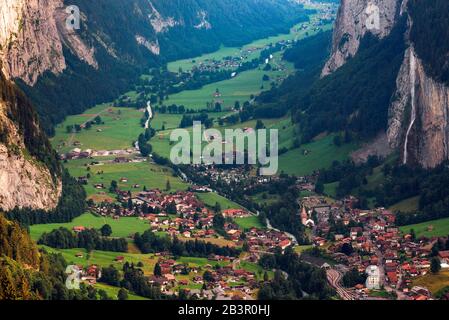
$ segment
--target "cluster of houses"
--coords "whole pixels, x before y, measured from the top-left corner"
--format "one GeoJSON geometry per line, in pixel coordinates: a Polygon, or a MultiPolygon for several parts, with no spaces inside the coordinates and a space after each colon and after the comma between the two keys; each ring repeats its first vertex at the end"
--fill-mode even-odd
{"type": "MultiPolygon", "coordinates": [[[[425,238],[415,239],[412,234],[403,234],[395,224],[395,214],[383,208],[368,210],[353,209],[354,205],[357,200],[353,197],[331,203],[323,197],[309,197],[302,200],[300,216],[304,225],[314,228],[313,242],[315,246],[325,248],[333,260],[348,267],[348,269],[356,269],[360,272],[368,275],[366,286],[358,286],[359,293],[364,293],[363,289],[373,289],[388,288],[408,299],[416,299],[421,300],[431,298],[429,291],[416,288],[413,284],[413,280],[430,272],[432,247],[438,239],[425,238]],[[346,248],[351,248],[348,253],[346,248]]],[[[440,264],[443,269],[449,268],[449,251],[439,251],[440,264]]]]}
{"type": "Polygon", "coordinates": [[[132,155],[138,154],[135,148],[122,149],[118,150],[98,150],[88,149],[82,150],[79,146],[70,151],[64,154],[59,155],[60,160],[67,160],[86,159],[96,157],[105,157],[114,156],[123,158],[132,155]]]}
{"type": "Polygon", "coordinates": [[[148,277],[149,283],[159,285],[163,293],[170,294],[177,294],[180,287],[185,290],[191,295],[199,298],[236,299],[253,299],[254,290],[259,287],[259,283],[255,274],[243,269],[236,268],[235,258],[221,256],[215,255],[211,255],[208,259],[210,263],[203,266],[190,266],[184,263],[180,263],[168,256],[161,257],[158,262],[161,271],[161,275],[153,275],[148,277]],[[208,274],[207,278],[205,275],[206,271],[208,274]]]}

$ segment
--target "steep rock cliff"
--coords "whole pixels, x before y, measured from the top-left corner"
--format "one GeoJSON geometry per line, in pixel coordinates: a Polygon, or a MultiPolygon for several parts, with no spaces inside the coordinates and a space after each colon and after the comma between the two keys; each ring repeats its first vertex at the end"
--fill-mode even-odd
{"type": "Polygon", "coordinates": [[[35,111],[21,92],[0,74],[0,209],[9,210],[16,208],[26,208],[50,210],[56,208],[61,192],[60,168],[55,154],[52,150],[50,144],[40,128],[35,111]]]}
{"type": "Polygon", "coordinates": [[[77,34],[64,27],[67,16],[62,0],[5,0],[0,7],[0,57],[3,67],[4,74],[9,78],[19,78],[29,85],[34,85],[40,75],[47,71],[57,74],[61,73],[66,67],[66,62],[63,52],[64,46],[70,49],[77,57],[93,66],[97,66],[92,48],[87,47],[77,34]]]}
{"type": "Polygon", "coordinates": [[[397,20],[398,14],[402,0],[342,0],[340,6],[335,24],[332,46],[331,56],[322,71],[322,76],[326,76],[342,66],[345,62],[356,54],[359,48],[361,40],[368,31],[382,39],[389,34],[397,20]],[[377,21],[368,19],[377,12],[376,6],[379,10],[379,20],[377,21]],[[374,21],[377,25],[370,26],[369,21],[374,21]]]}
{"type": "Polygon", "coordinates": [[[443,21],[448,21],[447,2],[440,0],[419,1],[413,0],[381,0],[377,1],[361,0],[342,0],[334,31],[332,53],[322,72],[323,76],[330,74],[347,62],[358,53],[361,38],[369,31],[382,39],[387,36],[401,15],[408,18],[408,26],[405,35],[407,46],[403,61],[396,80],[396,89],[393,93],[388,110],[388,124],[386,130],[388,142],[390,147],[399,151],[402,162],[413,165],[420,165],[427,168],[435,167],[443,161],[449,159],[449,152],[448,148],[449,138],[449,84],[442,81],[447,78],[447,69],[449,52],[445,48],[438,44],[438,39],[448,34],[444,32],[449,26],[443,21]],[[366,14],[365,10],[372,2],[380,8],[380,29],[367,29],[365,25],[366,14]],[[422,56],[425,48],[430,48],[425,56],[426,62],[415,47],[416,42],[420,46],[422,56]],[[438,66],[431,67],[433,60],[438,61],[438,66]],[[425,12],[423,16],[419,17],[421,12],[425,12]],[[436,39],[432,44],[430,38],[436,39]],[[419,27],[415,28],[419,21],[419,27]]]}

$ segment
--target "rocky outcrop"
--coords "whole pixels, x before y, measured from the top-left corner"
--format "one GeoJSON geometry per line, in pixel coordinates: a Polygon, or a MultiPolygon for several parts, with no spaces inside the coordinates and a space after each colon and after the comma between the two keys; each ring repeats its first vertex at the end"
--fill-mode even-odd
{"type": "Polygon", "coordinates": [[[138,44],[139,44],[145,47],[152,53],[157,56],[160,55],[160,46],[158,41],[156,38],[156,41],[150,41],[148,40],[144,37],[140,35],[136,35],[135,37],[138,44]]]}
{"type": "Polygon", "coordinates": [[[361,40],[368,31],[382,39],[389,34],[397,20],[398,13],[403,0],[342,0],[340,6],[335,24],[332,45],[331,55],[324,67],[322,71],[322,76],[326,76],[341,67],[345,62],[356,54],[359,48],[361,40]],[[377,13],[379,18],[376,18],[377,13]]]}
{"type": "Polygon", "coordinates": [[[159,11],[158,11],[151,2],[152,1],[148,1],[150,7],[152,12],[149,16],[151,24],[156,33],[162,33],[167,31],[171,28],[175,27],[176,25],[180,25],[184,24],[180,21],[175,20],[174,17],[163,17],[159,11]]]}
{"type": "MultiPolygon", "coordinates": [[[[405,35],[405,41],[409,44],[396,80],[396,89],[392,97],[388,112],[388,125],[386,129],[386,135],[389,147],[398,150],[403,163],[431,168],[436,166],[445,160],[449,160],[449,87],[437,81],[427,74],[422,61],[414,49],[413,44],[409,37],[409,32],[413,25],[412,17],[408,16],[408,30],[405,35]]],[[[323,76],[330,74],[339,68],[358,52],[360,41],[366,33],[370,32],[382,39],[389,34],[400,16],[408,14],[407,0],[342,0],[335,26],[331,55],[322,72],[323,76]],[[376,5],[380,10],[379,28],[368,28],[366,22],[368,17],[367,9],[371,5],[376,5]]],[[[362,154],[367,154],[368,146],[362,154]]]]}
{"type": "Polygon", "coordinates": [[[397,81],[397,91],[390,108],[390,117],[387,132],[390,145],[400,150],[403,163],[410,164],[418,164],[427,168],[433,168],[445,160],[449,160],[449,152],[448,148],[449,138],[449,87],[434,80],[426,74],[423,64],[411,45],[406,54],[397,81]]]}
{"type": "MultiPolygon", "coordinates": [[[[6,81],[0,74],[0,195],[0,210],[10,210],[17,207],[26,208],[50,210],[56,207],[62,190],[62,184],[57,172],[51,172],[50,167],[33,154],[39,153],[44,156],[40,158],[52,159],[52,153],[44,154],[49,148],[48,141],[41,131],[34,110],[30,109],[30,105],[24,100],[22,95],[13,84],[6,81]]],[[[57,161],[54,156],[53,161],[57,161]]]]}
{"type": "Polygon", "coordinates": [[[81,60],[93,66],[98,67],[94,57],[94,50],[86,45],[76,33],[65,27],[65,23],[68,16],[62,0],[3,0],[0,10],[0,58],[3,66],[2,71],[9,78],[19,78],[29,85],[35,84],[39,76],[48,71],[57,74],[61,73],[67,67],[63,52],[64,45],[68,48],[81,60]]]}
{"type": "Polygon", "coordinates": [[[207,30],[212,29],[212,25],[211,24],[207,19],[207,12],[203,10],[199,12],[198,13],[198,18],[201,20],[199,24],[195,25],[194,28],[199,29],[203,29],[207,30]]]}

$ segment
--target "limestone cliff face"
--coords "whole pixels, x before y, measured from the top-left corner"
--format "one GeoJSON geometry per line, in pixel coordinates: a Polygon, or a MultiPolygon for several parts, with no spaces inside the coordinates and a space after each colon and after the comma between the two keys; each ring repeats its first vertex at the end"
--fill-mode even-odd
{"type": "Polygon", "coordinates": [[[66,63],[63,52],[64,45],[68,48],[80,59],[97,68],[94,56],[94,50],[85,45],[78,35],[64,27],[67,16],[62,0],[3,0],[0,9],[0,58],[3,66],[2,71],[9,78],[19,78],[29,85],[33,85],[41,74],[47,71],[57,74],[61,73],[66,67],[66,63]]]}
{"type": "Polygon", "coordinates": [[[362,38],[367,32],[371,32],[381,39],[389,34],[400,16],[407,15],[408,19],[408,29],[405,35],[407,46],[403,61],[396,80],[396,89],[392,96],[388,114],[388,125],[386,129],[387,139],[390,148],[398,150],[403,163],[431,168],[436,166],[445,160],[449,160],[449,87],[435,80],[426,73],[423,63],[418,54],[414,50],[412,42],[409,38],[409,32],[413,25],[412,19],[408,13],[407,0],[342,0],[335,26],[331,56],[322,72],[323,76],[333,72],[347,62],[352,56],[356,55],[362,38]],[[372,3],[380,8],[380,29],[368,29],[365,23],[367,16],[366,8],[372,3]]]}
{"type": "Polygon", "coordinates": [[[369,31],[380,38],[387,36],[393,27],[396,21],[401,8],[402,0],[342,0],[340,6],[335,24],[332,45],[331,57],[330,57],[322,71],[322,76],[326,76],[341,67],[345,62],[356,54],[359,48],[360,42],[364,35],[369,31]],[[379,20],[369,17],[375,17],[378,11],[379,20]]]}
{"type": "Polygon", "coordinates": [[[16,208],[26,208],[50,210],[56,207],[62,190],[59,168],[55,155],[51,151],[49,143],[39,126],[36,114],[22,93],[11,83],[0,74],[0,210],[10,210],[16,208]]]}
{"type": "Polygon", "coordinates": [[[399,149],[403,163],[420,165],[427,168],[435,167],[443,161],[449,159],[449,152],[448,148],[449,138],[449,87],[436,81],[427,75],[422,62],[419,58],[411,45],[406,54],[397,81],[397,91],[390,108],[389,125],[387,131],[390,145],[399,149]]]}

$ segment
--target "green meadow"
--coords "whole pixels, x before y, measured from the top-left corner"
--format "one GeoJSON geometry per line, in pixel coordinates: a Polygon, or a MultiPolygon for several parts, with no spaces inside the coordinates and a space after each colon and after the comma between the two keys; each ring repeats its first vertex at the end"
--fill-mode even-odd
{"type": "Polygon", "coordinates": [[[250,229],[254,227],[261,229],[265,228],[264,227],[257,216],[252,216],[248,217],[238,218],[234,219],[235,223],[241,228],[245,230],[250,229]]]}
{"type": "Polygon", "coordinates": [[[449,236],[449,218],[444,218],[442,219],[434,220],[416,224],[403,226],[399,229],[404,233],[409,233],[412,228],[415,232],[417,237],[423,236],[426,237],[434,237],[449,236]]]}
{"type": "Polygon", "coordinates": [[[304,145],[299,148],[291,150],[286,153],[279,156],[279,170],[289,174],[294,174],[300,176],[312,173],[315,170],[317,170],[330,167],[334,161],[342,161],[348,158],[351,152],[357,149],[357,144],[355,143],[344,144],[338,148],[333,142],[334,135],[328,135],[328,136],[304,145]]]}
{"type": "Polygon", "coordinates": [[[229,209],[239,209],[243,207],[234,202],[216,193],[212,192],[208,193],[197,193],[197,197],[206,205],[210,207],[214,207],[218,202],[222,210],[229,209]]]}
{"type": "MultiPolygon", "coordinates": [[[[170,114],[166,113],[164,114],[156,112],[151,122],[151,127],[158,131],[164,131],[163,128],[165,128],[165,130],[174,129],[178,128],[184,115],[182,114],[170,114]]],[[[229,112],[208,112],[209,118],[213,118],[215,122],[220,118],[224,117],[232,113],[229,112]]],[[[199,114],[188,114],[190,116],[197,115],[199,114]]]]}
{"type": "Polygon", "coordinates": [[[72,222],[66,223],[42,224],[30,226],[30,235],[33,240],[38,240],[43,233],[47,232],[63,227],[71,230],[74,226],[83,226],[87,228],[91,228],[100,229],[103,225],[108,224],[111,226],[113,232],[112,237],[128,237],[137,232],[143,233],[145,231],[149,229],[148,221],[142,220],[136,217],[122,217],[118,220],[108,217],[104,217],[96,216],[90,213],[86,213],[76,218],[72,222]]]}
{"type": "MultiPolygon", "coordinates": [[[[198,57],[190,59],[179,60],[168,63],[168,70],[172,72],[178,72],[180,68],[184,71],[189,71],[196,65],[214,60],[219,61],[227,57],[240,57],[245,50],[257,48],[258,49],[263,49],[266,45],[274,44],[280,41],[289,41],[287,40],[295,41],[300,40],[308,35],[313,35],[317,31],[300,30],[301,25],[308,23],[299,23],[290,29],[290,32],[286,34],[278,34],[278,35],[256,40],[240,48],[234,47],[226,47],[222,46],[218,51],[202,55],[198,57]]],[[[260,50],[256,50],[247,56],[246,61],[249,61],[260,56],[260,50]]],[[[329,24],[322,27],[323,30],[327,30],[333,27],[329,24]]],[[[312,23],[317,19],[315,15],[311,15],[310,19],[312,23]]]]}
{"type": "Polygon", "coordinates": [[[411,212],[415,211],[419,209],[419,195],[415,197],[409,198],[399,202],[389,208],[389,210],[390,210],[394,212],[400,211],[401,212],[411,212]]]}
{"type": "Polygon", "coordinates": [[[270,63],[273,67],[276,66],[283,69],[275,71],[265,71],[261,68],[245,71],[233,78],[210,84],[204,86],[200,89],[194,90],[188,90],[175,94],[169,96],[169,103],[173,103],[179,105],[183,105],[188,108],[195,109],[206,109],[207,103],[214,103],[214,93],[218,88],[222,96],[218,99],[222,100],[222,106],[226,109],[231,109],[237,100],[242,104],[246,101],[250,100],[251,95],[256,95],[265,90],[269,90],[271,81],[279,81],[283,79],[293,72],[294,68],[292,64],[281,60],[281,53],[276,53],[273,60],[270,63]],[[270,81],[263,81],[264,74],[270,76],[270,81]]]}
{"type": "MultiPolygon", "coordinates": [[[[107,294],[107,295],[115,300],[117,300],[118,293],[120,289],[120,288],[104,284],[105,283],[97,283],[96,285],[95,283],[95,288],[99,290],[104,290],[107,294]]],[[[147,298],[135,295],[129,292],[128,293],[128,300],[136,301],[143,300],[150,300],[147,298]]]]}
{"type": "Polygon", "coordinates": [[[140,124],[140,120],[143,116],[143,112],[130,108],[112,108],[107,105],[100,105],[88,110],[83,114],[75,116],[70,116],[62,123],[57,126],[55,136],[52,140],[53,146],[61,153],[67,152],[77,147],[81,149],[107,150],[126,149],[131,148],[139,135],[144,130],[140,124]],[[79,132],[75,133],[68,133],[66,127],[71,126],[76,124],[81,125],[93,120],[98,114],[104,123],[99,125],[94,125],[89,129],[83,129],[79,132]],[[81,146],[75,146],[73,142],[79,142],[81,146]]]}
{"type": "Polygon", "coordinates": [[[85,187],[89,197],[93,197],[102,198],[102,196],[108,196],[113,199],[115,194],[109,193],[109,187],[112,180],[117,181],[118,187],[122,190],[129,190],[133,192],[141,191],[145,185],[149,189],[156,189],[165,190],[167,181],[170,181],[171,190],[187,190],[188,184],[182,181],[180,178],[173,175],[173,170],[169,168],[156,165],[148,162],[132,163],[120,163],[108,162],[92,166],[88,165],[94,160],[90,159],[79,159],[69,161],[64,165],[74,177],[86,176],[88,174],[92,175],[88,183],[85,187]],[[106,189],[99,190],[94,187],[95,184],[104,184],[106,189]],[[138,183],[139,188],[132,188],[138,183]],[[127,181],[119,181],[125,177],[127,181]]]}

